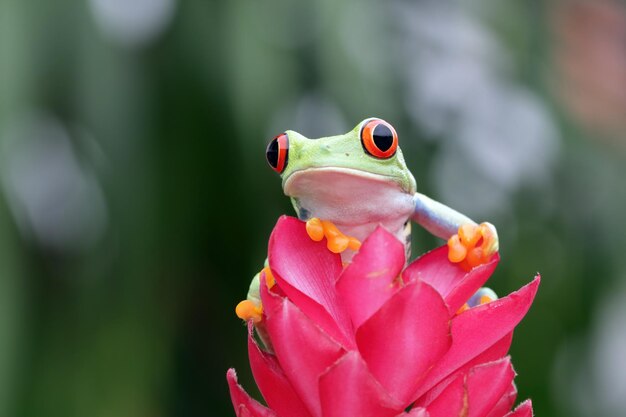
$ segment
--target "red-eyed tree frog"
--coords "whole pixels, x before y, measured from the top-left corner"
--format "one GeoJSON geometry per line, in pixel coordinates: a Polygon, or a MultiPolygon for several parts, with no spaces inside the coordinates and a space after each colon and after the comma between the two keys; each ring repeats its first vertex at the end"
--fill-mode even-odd
{"type": "MultiPolygon", "coordinates": [[[[298,217],[306,223],[307,232],[313,240],[327,239],[328,250],[341,254],[343,262],[349,262],[364,240],[381,224],[406,245],[407,260],[410,254],[411,220],[434,235],[448,241],[450,261],[461,264],[465,269],[487,262],[498,249],[498,237],[495,227],[488,223],[477,224],[466,216],[416,191],[416,181],[407,167],[401,150],[398,145],[398,135],[390,124],[380,118],[369,118],[362,121],[346,134],[315,139],[310,139],[294,131],[287,131],[273,138],[267,147],[266,157],[270,167],[281,175],[283,192],[290,197],[298,217]]],[[[259,319],[262,311],[259,296],[259,273],[251,283],[248,299],[237,307],[237,315],[244,319],[259,319]]],[[[488,292],[480,295],[495,299],[495,294],[488,292]]]]}

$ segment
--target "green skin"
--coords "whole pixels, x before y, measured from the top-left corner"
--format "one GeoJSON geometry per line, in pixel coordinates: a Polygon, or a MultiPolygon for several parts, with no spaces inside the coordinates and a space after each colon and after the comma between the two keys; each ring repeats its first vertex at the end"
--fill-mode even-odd
{"type": "MultiPolygon", "coordinates": [[[[363,241],[373,232],[378,225],[382,225],[405,244],[408,260],[410,253],[410,228],[412,220],[436,236],[445,240],[456,234],[461,224],[477,224],[462,214],[417,192],[415,179],[407,167],[400,147],[391,158],[383,159],[372,156],[366,152],[361,142],[361,129],[371,118],[362,121],[346,134],[316,139],[309,139],[294,131],[287,131],[289,145],[287,165],[281,175],[283,191],[290,197],[299,218],[304,221],[314,217],[333,222],[343,233],[363,241]]],[[[251,283],[248,299],[260,304],[258,274],[251,283]]],[[[348,249],[341,255],[344,262],[350,261],[355,252],[348,249]]],[[[498,240],[494,228],[490,224],[496,237],[492,251],[497,251],[498,240]]]]}

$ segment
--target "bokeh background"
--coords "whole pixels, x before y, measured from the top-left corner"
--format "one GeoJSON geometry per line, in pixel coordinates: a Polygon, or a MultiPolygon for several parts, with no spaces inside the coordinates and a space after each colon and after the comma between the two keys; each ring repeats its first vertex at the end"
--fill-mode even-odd
{"type": "MultiPolygon", "coordinates": [[[[519,398],[533,397],[537,416],[626,416],[626,27],[626,4],[620,0],[486,0],[294,1],[285,0],[0,0],[0,416],[134,417],[233,416],[225,380],[226,369],[235,366],[245,387],[253,388],[245,348],[246,329],[234,315],[234,305],[245,297],[249,280],[261,268],[270,231],[279,214],[292,212],[276,174],[265,165],[264,150],[268,139],[289,128],[311,137],[344,133],[365,117],[380,116],[396,126],[405,155],[422,191],[479,220],[490,220],[500,231],[502,261],[490,284],[500,295],[515,290],[540,271],[544,278],[535,304],[517,331],[511,352],[518,375],[519,398]]],[[[414,235],[414,254],[441,244],[422,230],[414,235]]]]}

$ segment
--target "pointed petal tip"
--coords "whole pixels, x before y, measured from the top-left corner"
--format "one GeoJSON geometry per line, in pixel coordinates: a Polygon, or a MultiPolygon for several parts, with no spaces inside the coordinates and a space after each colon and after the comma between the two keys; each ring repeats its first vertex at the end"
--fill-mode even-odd
{"type": "Polygon", "coordinates": [[[504,417],[533,417],[534,414],[531,400],[527,399],[516,407],[516,408],[504,417]]]}
{"type": "Polygon", "coordinates": [[[227,379],[229,387],[232,404],[238,417],[277,417],[274,412],[249,396],[248,394],[238,382],[236,372],[232,367],[227,372],[227,379]]]}
{"type": "Polygon", "coordinates": [[[534,299],[538,290],[538,288],[541,282],[541,277],[539,273],[537,273],[533,279],[533,280],[516,291],[512,294],[518,294],[523,292],[528,291],[528,295],[531,300],[531,304],[534,299]]]}
{"type": "Polygon", "coordinates": [[[357,346],[372,373],[385,388],[401,401],[408,401],[417,389],[426,373],[449,349],[452,342],[450,334],[448,310],[441,296],[433,287],[422,281],[416,281],[402,288],[356,331],[357,346]],[[415,306],[420,306],[422,314],[415,315],[415,306]],[[398,343],[389,343],[390,340],[403,341],[398,343]]]}
{"type": "Polygon", "coordinates": [[[323,242],[315,242],[307,235],[305,223],[293,217],[281,217],[272,232],[269,244],[269,264],[278,285],[287,297],[301,310],[334,337],[348,347],[353,344],[349,336],[351,328],[350,320],[342,305],[337,300],[337,295],[335,289],[335,283],[342,271],[341,256],[330,252],[323,242]]]}
{"type": "Polygon", "coordinates": [[[498,404],[500,400],[509,390],[515,376],[510,357],[507,356],[498,360],[476,366],[469,371],[467,381],[467,390],[469,406],[469,416],[474,417],[485,416],[498,404]]]}
{"type": "Polygon", "coordinates": [[[499,359],[494,360],[489,362],[482,363],[476,366],[469,371],[471,372],[474,370],[479,369],[484,367],[493,368],[505,368],[510,367],[513,371],[511,356],[507,355],[499,359]]]}
{"type": "Polygon", "coordinates": [[[391,242],[395,242],[399,243],[403,248],[404,245],[397,237],[381,224],[378,224],[375,229],[366,240],[373,236],[379,239],[383,239],[385,241],[391,242]]]}
{"type": "Polygon", "coordinates": [[[426,406],[431,416],[436,417],[460,416],[479,417],[490,415],[490,411],[497,405],[504,394],[508,392],[514,377],[514,373],[509,356],[497,360],[475,366],[468,371],[457,374],[443,390],[435,396],[433,400],[426,406]]]}
{"type": "Polygon", "coordinates": [[[454,269],[464,273],[470,272],[471,270],[486,266],[484,265],[498,264],[501,259],[499,252],[496,252],[486,263],[478,265],[467,271],[463,270],[459,264],[450,262],[448,258],[448,248],[447,243],[438,247],[428,251],[422,254],[410,264],[421,263],[426,265],[435,264],[439,264],[440,266],[454,269]]]}
{"type": "Polygon", "coordinates": [[[478,309],[488,308],[490,304],[497,305],[501,303],[501,300],[510,299],[516,299],[522,296],[525,300],[524,305],[526,310],[531,306],[537,293],[541,280],[540,274],[537,274],[532,281],[522,286],[522,287],[506,296],[486,304],[476,307],[478,309]]]}
{"type": "Polygon", "coordinates": [[[338,293],[345,306],[354,327],[357,328],[370,317],[399,289],[399,285],[394,285],[405,264],[405,249],[402,243],[394,236],[384,228],[379,226],[363,243],[359,251],[354,257],[352,261],[344,270],[339,277],[335,286],[338,293]]]}
{"type": "Polygon", "coordinates": [[[405,283],[418,279],[426,282],[433,286],[444,298],[450,309],[452,315],[488,280],[495,270],[500,259],[499,255],[495,254],[487,263],[475,267],[468,271],[465,270],[458,265],[449,261],[447,244],[424,254],[410,264],[404,271],[402,276],[405,283]]]}
{"type": "Polygon", "coordinates": [[[485,417],[502,417],[507,415],[510,411],[515,403],[517,395],[517,389],[515,383],[512,381],[509,387],[498,401],[494,407],[485,417]]]}
{"type": "Polygon", "coordinates": [[[527,313],[534,300],[541,279],[537,276],[535,279],[518,290],[502,298],[471,309],[454,317],[451,323],[451,328],[453,343],[447,354],[431,370],[415,395],[417,399],[454,371],[490,349],[499,340],[504,341],[503,345],[507,351],[510,344],[510,334],[527,313]]]}
{"type": "Polygon", "coordinates": [[[277,285],[287,298],[293,302],[305,315],[313,320],[335,339],[339,341],[345,346],[353,346],[350,336],[351,330],[350,319],[343,306],[337,300],[337,294],[335,290],[335,283],[342,271],[341,256],[328,250],[324,242],[314,242],[307,233],[305,223],[293,217],[282,216],[276,224],[270,238],[268,260],[277,285]]]}
{"type": "Polygon", "coordinates": [[[526,399],[526,400],[519,404],[517,408],[515,409],[524,408],[528,408],[528,409],[532,408],[532,399],[526,399]]]}
{"type": "Polygon", "coordinates": [[[374,231],[366,238],[356,256],[362,251],[364,245],[369,241],[369,246],[379,247],[378,250],[378,257],[385,253],[383,252],[380,247],[384,248],[387,251],[392,250],[396,251],[400,250],[403,259],[402,266],[404,266],[406,259],[405,245],[393,234],[382,225],[378,225],[374,231]]]}

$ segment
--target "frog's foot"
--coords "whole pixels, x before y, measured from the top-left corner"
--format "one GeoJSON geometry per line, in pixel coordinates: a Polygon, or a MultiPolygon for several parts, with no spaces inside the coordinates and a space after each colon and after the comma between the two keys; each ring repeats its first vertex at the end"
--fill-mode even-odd
{"type": "Polygon", "coordinates": [[[498,236],[495,227],[489,223],[483,223],[479,225],[465,224],[460,227],[457,234],[453,235],[448,241],[448,258],[451,262],[459,264],[463,269],[468,270],[488,262],[493,254],[497,252],[499,247],[498,240],[498,236]]]}
{"type": "Polygon", "coordinates": [[[487,287],[482,287],[457,311],[457,315],[473,307],[483,305],[498,299],[498,297],[494,291],[487,287]]]}
{"type": "MultiPolygon", "coordinates": [[[[255,294],[249,294],[247,299],[240,302],[236,307],[235,311],[237,316],[244,321],[252,320],[256,324],[262,320],[263,312],[263,307],[258,295],[258,287],[253,291],[255,294]]],[[[253,280],[252,286],[259,287],[254,283],[258,283],[258,278],[263,272],[265,275],[266,286],[271,289],[275,284],[275,279],[269,267],[270,266],[265,266],[253,280]]]]}
{"type": "Polygon", "coordinates": [[[321,220],[318,218],[312,218],[306,222],[306,229],[310,238],[315,241],[321,241],[325,236],[327,240],[327,248],[334,253],[342,253],[348,248],[355,251],[359,249],[361,245],[360,241],[353,237],[348,236],[344,234],[330,221],[321,220]]]}
{"type": "Polygon", "coordinates": [[[235,311],[237,316],[241,319],[245,321],[251,320],[255,323],[259,323],[262,319],[263,311],[263,306],[259,303],[258,305],[254,302],[250,300],[242,300],[236,307],[235,311]]]}

